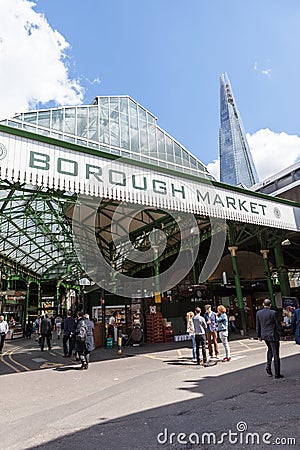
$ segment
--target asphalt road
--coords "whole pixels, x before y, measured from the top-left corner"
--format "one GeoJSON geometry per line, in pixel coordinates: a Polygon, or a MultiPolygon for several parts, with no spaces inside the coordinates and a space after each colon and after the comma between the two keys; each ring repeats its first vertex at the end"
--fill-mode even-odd
{"type": "Polygon", "coordinates": [[[286,377],[278,380],[267,376],[265,370],[266,346],[253,339],[231,341],[232,361],[228,363],[212,362],[210,367],[196,366],[191,360],[190,343],[157,344],[125,349],[122,356],[118,356],[115,349],[97,349],[93,355],[93,361],[88,371],[81,371],[75,361],[62,359],[60,341],[54,341],[51,352],[40,352],[34,341],[18,340],[6,343],[0,361],[1,410],[0,421],[1,433],[0,448],[11,450],[35,448],[40,449],[127,449],[241,449],[262,450],[271,448],[292,449],[300,448],[300,400],[299,396],[300,378],[300,347],[289,341],[281,343],[282,371],[286,377]]]}

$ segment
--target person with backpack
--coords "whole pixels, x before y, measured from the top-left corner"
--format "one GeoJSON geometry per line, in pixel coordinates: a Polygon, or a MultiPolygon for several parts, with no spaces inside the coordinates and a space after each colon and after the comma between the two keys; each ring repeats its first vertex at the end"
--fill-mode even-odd
{"type": "Polygon", "coordinates": [[[76,349],[79,355],[81,363],[81,369],[88,369],[89,364],[90,360],[90,353],[95,349],[93,333],[94,328],[94,324],[89,318],[88,314],[83,315],[83,313],[79,311],[78,316],[78,320],[75,335],[76,333],[76,349]]]}

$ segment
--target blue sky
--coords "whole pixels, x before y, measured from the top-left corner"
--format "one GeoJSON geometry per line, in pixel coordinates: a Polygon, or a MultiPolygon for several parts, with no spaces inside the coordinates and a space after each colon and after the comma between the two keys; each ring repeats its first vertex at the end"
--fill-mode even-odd
{"type": "MultiPolygon", "coordinates": [[[[44,37],[47,33],[45,23],[49,24],[52,33],[57,31],[70,47],[56,55],[66,70],[64,81],[65,89],[69,94],[75,79],[77,84],[77,93],[70,102],[70,96],[63,97],[53,88],[53,96],[43,96],[43,92],[29,93],[26,99],[28,109],[36,102],[54,104],[66,102],[89,104],[96,95],[130,95],[159,118],[157,123],[206,164],[218,159],[219,98],[219,75],[224,72],[228,73],[236,100],[261,178],[292,163],[300,158],[300,122],[299,63],[300,45],[300,2],[296,0],[254,0],[250,1],[234,0],[150,0],[35,0],[35,6],[26,0],[0,0],[0,12],[7,14],[12,12],[12,3],[20,12],[20,4],[27,4],[34,14],[39,13],[44,15],[44,37]],[[62,54],[68,55],[62,60],[62,54]]],[[[26,17],[28,10],[23,9],[24,20],[35,21],[26,17]]],[[[52,63],[53,77],[59,80],[52,63]]],[[[52,91],[51,80],[47,83],[48,91],[52,91]]],[[[43,52],[47,53],[48,40],[43,52]]],[[[32,69],[31,78],[36,76],[32,69]]],[[[28,52],[27,61],[32,58],[28,52]]]]}

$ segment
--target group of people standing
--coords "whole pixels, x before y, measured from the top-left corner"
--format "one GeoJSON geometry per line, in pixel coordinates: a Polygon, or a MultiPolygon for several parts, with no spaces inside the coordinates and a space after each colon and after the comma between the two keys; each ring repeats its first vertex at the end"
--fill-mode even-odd
{"type": "Polygon", "coordinates": [[[82,369],[88,369],[91,352],[95,349],[93,333],[94,327],[94,322],[91,321],[88,314],[84,314],[80,312],[74,317],[71,311],[67,311],[67,315],[63,320],[59,315],[59,320],[55,319],[54,321],[46,314],[42,317],[39,315],[35,322],[35,326],[37,330],[37,334],[41,351],[44,351],[45,341],[47,344],[49,352],[51,348],[52,332],[56,329],[58,340],[60,337],[61,333],[63,333],[63,358],[71,357],[73,352],[77,355],[77,359],[80,360],[82,369]]]}
{"type": "Polygon", "coordinates": [[[192,341],[192,353],[193,361],[200,365],[200,346],[201,348],[204,368],[208,366],[208,360],[206,350],[206,344],[207,342],[209,357],[219,360],[218,333],[225,350],[225,356],[222,360],[222,362],[228,362],[231,360],[229,343],[228,344],[229,326],[229,322],[225,306],[221,305],[217,306],[217,312],[212,311],[211,305],[207,304],[205,307],[205,312],[203,316],[201,316],[201,310],[198,306],[195,310],[195,314],[191,311],[187,313],[187,332],[190,336],[192,341]]]}
{"type": "MultiPolygon", "coordinates": [[[[214,357],[219,361],[218,334],[225,350],[225,356],[221,362],[228,362],[231,360],[229,343],[228,344],[229,326],[229,320],[227,315],[225,306],[219,305],[216,313],[212,311],[211,305],[205,305],[205,313],[201,317],[201,310],[198,306],[194,312],[187,312],[187,332],[190,336],[192,340],[192,353],[193,361],[200,365],[200,346],[201,348],[204,368],[208,366],[208,361],[206,349],[206,342],[207,344],[210,359],[214,357]]],[[[257,312],[256,319],[256,330],[258,341],[264,341],[267,347],[267,360],[266,371],[269,376],[273,376],[272,367],[272,361],[274,364],[275,378],[282,378],[280,359],[279,355],[280,337],[283,333],[282,327],[277,312],[271,309],[271,300],[265,299],[263,303],[263,308],[257,312]]],[[[296,344],[300,344],[300,307],[298,306],[295,310],[291,321],[294,327],[296,344]]]]}

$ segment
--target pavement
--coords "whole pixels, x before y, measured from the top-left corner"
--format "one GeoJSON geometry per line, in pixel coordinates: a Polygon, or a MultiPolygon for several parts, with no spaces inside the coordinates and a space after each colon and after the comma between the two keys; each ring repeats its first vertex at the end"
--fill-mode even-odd
{"type": "Polygon", "coordinates": [[[1,447],[9,450],[38,449],[142,449],[238,449],[247,448],[263,450],[273,445],[280,448],[300,448],[299,422],[300,401],[299,397],[300,377],[299,363],[300,349],[293,341],[281,342],[282,371],[286,377],[279,380],[267,376],[265,369],[266,346],[250,336],[241,337],[237,335],[230,341],[232,359],[228,364],[211,360],[209,367],[197,366],[192,362],[190,342],[152,344],[124,348],[122,355],[117,355],[117,349],[100,348],[93,352],[91,365],[88,371],[81,371],[76,361],[62,358],[61,341],[53,339],[52,351],[41,352],[33,340],[7,341],[0,359],[1,401],[1,447]]]}

